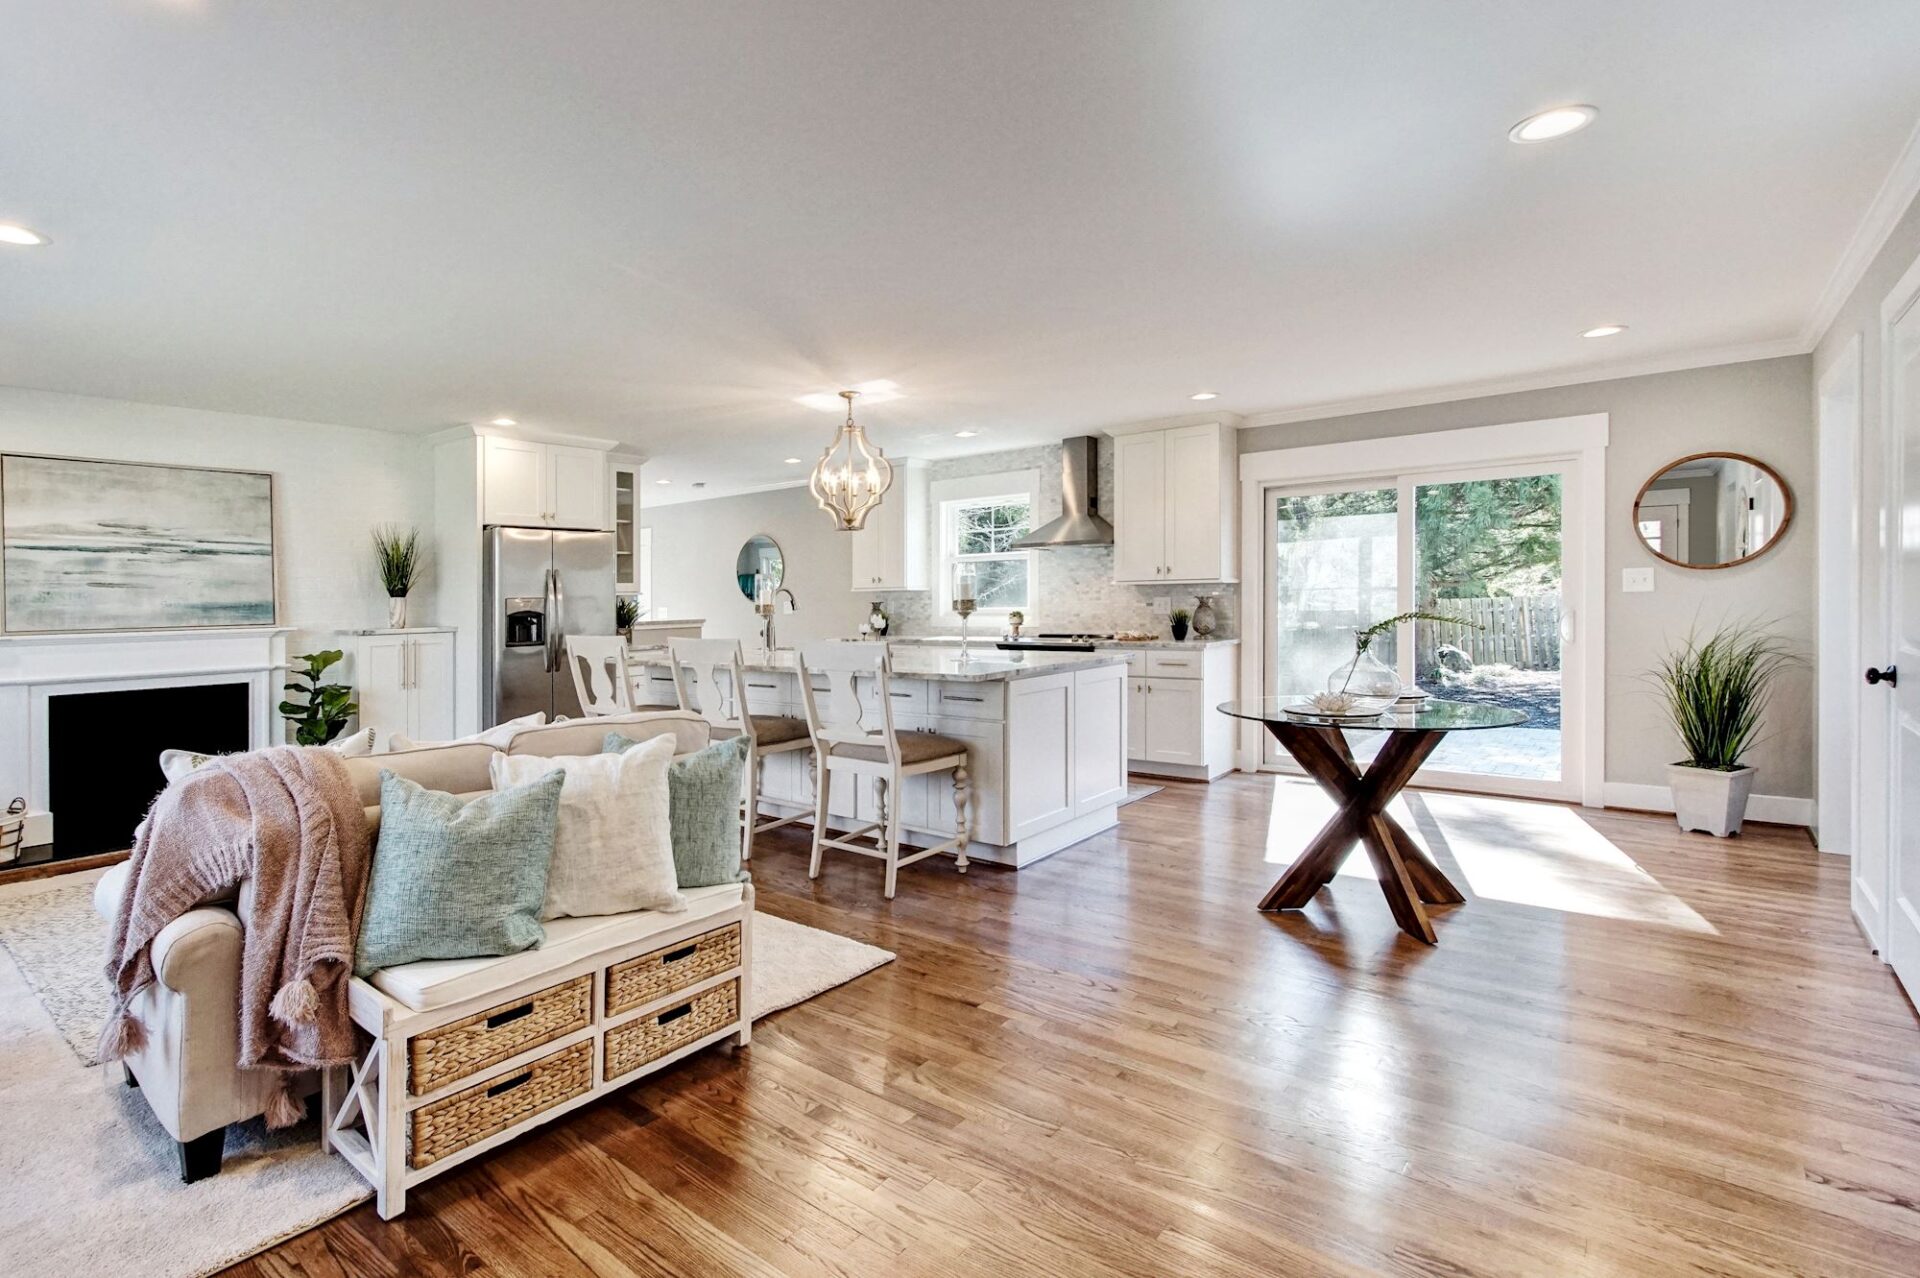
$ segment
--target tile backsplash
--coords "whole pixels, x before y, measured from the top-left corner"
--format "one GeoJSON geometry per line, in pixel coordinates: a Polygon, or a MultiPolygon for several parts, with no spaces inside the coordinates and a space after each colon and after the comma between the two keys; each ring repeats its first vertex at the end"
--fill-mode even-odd
{"type": "MultiPolygon", "coordinates": [[[[1111,546],[1057,547],[1034,552],[1037,605],[1026,610],[1026,631],[1142,631],[1169,635],[1166,617],[1152,606],[1156,596],[1168,597],[1171,607],[1192,609],[1199,591],[1211,594],[1218,619],[1217,638],[1238,635],[1238,589],[1237,585],[1164,583],[1141,586],[1117,584],[1112,580],[1114,551],[1111,546]]],[[[1038,470],[1040,481],[1036,527],[1060,515],[1060,446],[1055,444],[932,462],[927,469],[930,482],[1008,471],[1038,470]]],[[[875,592],[885,606],[897,635],[957,634],[958,624],[933,620],[933,593],[924,592],[875,592]]],[[[1115,508],[1112,440],[1099,439],[1097,467],[1098,510],[1110,519],[1115,508]]],[[[929,545],[938,545],[937,531],[929,527],[929,545]]],[[[929,510],[930,525],[938,514],[929,510]]]]}

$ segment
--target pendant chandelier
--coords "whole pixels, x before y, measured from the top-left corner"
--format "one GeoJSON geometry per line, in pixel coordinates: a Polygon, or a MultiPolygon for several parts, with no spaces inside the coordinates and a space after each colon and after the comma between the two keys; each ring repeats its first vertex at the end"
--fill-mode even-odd
{"type": "Polygon", "coordinates": [[[847,418],[812,471],[809,487],[820,508],[834,518],[837,528],[843,531],[860,531],[869,513],[877,506],[892,483],[893,468],[879,448],[871,445],[853,417],[853,402],[859,391],[845,390],[838,393],[847,401],[847,418]]]}

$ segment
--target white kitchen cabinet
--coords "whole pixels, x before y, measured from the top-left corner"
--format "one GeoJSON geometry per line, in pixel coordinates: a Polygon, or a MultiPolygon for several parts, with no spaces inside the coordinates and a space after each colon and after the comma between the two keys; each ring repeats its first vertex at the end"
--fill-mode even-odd
{"type": "Polygon", "coordinates": [[[850,533],[850,587],[855,593],[895,590],[927,590],[930,566],[927,464],[905,459],[894,463],[894,483],[859,531],[850,533]]]}
{"type": "Polygon", "coordinates": [[[1238,647],[1227,644],[1195,645],[1184,649],[1151,649],[1136,653],[1128,677],[1129,716],[1126,753],[1131,771],[1209,781],[1233,769],[1233,722],[1216,708],[1236,695],[1238,647]]]}
{"type": "Polygon", "coordinates": [[[1114,748],[1127,737],[1128,689],[1130,683],[1125,667],[1114,666],[1074,672],[1074,812],[1079,816],[1119,802],[1127,793],[1127,771],[1121,750],[1114,748]]]}
{"type": "Polygon", "coordinates": [[[1222,421],[1181,427],[1118,434],[1115,439],[1114,581],[1124,583],[1230,582],[1237,580],[1236,497],[1237,441],[1232,427],[1222,421]]]}
{"type": "Polygon", "coordinates": [[[446,740],[454,737],[454,632],[447,629],[428,629],[366,632],[357,636],[354,677],[360,727],[375,729],[377,751],[385,751],[387,740],[396,732],[418,741],[446,740]]]}
{"type": "Polygon", "coordinates": [[[1011,834],[1017,839],[1074,816],[1073,674],[1065,673],[1019,680],[1010,685],[1008,718],[1019,727],[1009,742],[1008,808],[1011,834]]]}
{"type": "Polygon", "coordinates": [[[481,456],[482,520],[483,524],[602,530],[608,526],[607,453],[604,449],[503,435],[484,435],[481,456]]]}
{"type": "MultiPolygon", "coordinates": [[[[630,458],[612,457],[606,466],[608,529],[615,534],[615,592],[620,595],[643,594],[650,583],[642,584],[641,557],[641,496],[639,487],[640,463],[630,458]]],[[[652,599],[643,601],[650,608],[652,599]]]]}

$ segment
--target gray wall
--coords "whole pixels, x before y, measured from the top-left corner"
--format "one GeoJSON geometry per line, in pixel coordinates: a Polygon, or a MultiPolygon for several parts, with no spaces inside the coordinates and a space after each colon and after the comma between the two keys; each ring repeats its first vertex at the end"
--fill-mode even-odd
{"type": "Polygon", "coordinates": [[[1727,618],[1764,620],[1810,662],[1786,676],[1768,717],[1767,738],[1753,754],[1759,793],[1812,797],[1814,732],[1811,669],[1815,567],[1812,360],[1795,356],[1242,430],[1241,453],[1603,412],[1610,416],[1605,511],[1607,686],[1606,780],[1664,786],[1666,762],[1678,756],[1678,741],[1640,676],[1695,624],[1708,628],[1727,618]],[[1748,453],[1776,467],[1792,490],[1797,504],[1791,525],[1775,549],[1751,564],[1717,571],[1689,570],[1661,563],[1640,545],[1629,520],[1632,500],[1643,480],[1680,456],[1713,449],[1748,453]],[[1619,588],[1622,567],[1653,567],[1656,585],[1653,593],[1623,594],[1619,588]]]}
{"type": "Polygon", "coordinates": [[[837,531],[805,488],[791,488],[654,508],[643,507],[640,526],[652,529],[653,616],[665,618],[705,618],[705,636],[759,641],[759,618],[737,587],[734,572],[739,547],[752,535],[765,532],[781,545],[785,562],[785,586],[794,592],[798,611],[776,617],[777,640],[783,647],[817,639],[856,636],[872,597],[851,591],[850,537],[837,531]]]}

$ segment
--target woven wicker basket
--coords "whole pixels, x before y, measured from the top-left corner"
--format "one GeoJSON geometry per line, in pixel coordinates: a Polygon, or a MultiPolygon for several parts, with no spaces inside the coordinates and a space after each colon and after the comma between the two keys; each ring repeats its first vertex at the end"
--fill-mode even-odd
{"type": "Polygon", "coordinates": [[[547,1042],[588,1026],[591,1018],[592,975],[588,974],[413,1038],[409,1044],[409,1091],[421,1096],[547,1042]]]}
{"type": "Polygon", "coordinates": [[[606,1015],[612,1016],[666,996],[738,966],[741,953],[741,927],[734,923],[673,946],[653,951],[607,968],[606,1015]]]}
{"type": "Polygon", "coordinates": [[[699,994],[687,1002],[649,1016],[643,1016],[606,1032],[603,1078],[610,1081],[653,1062],[683,1046],[722,1029],[736,1021],[739,1014],[739,982],[732,979],[699,994]]]}
{"type": "Polygon", "coordinates": [[[421,1107],[409,1116],[409,1165],[420,1169],[549,1109],[592,1090],[592,1041],[584,1040],[520,1069],[421,1107]]]}

